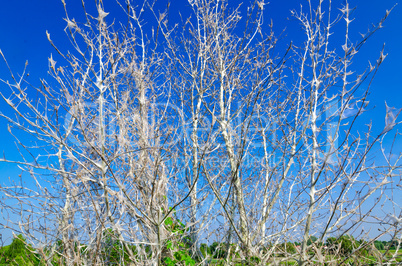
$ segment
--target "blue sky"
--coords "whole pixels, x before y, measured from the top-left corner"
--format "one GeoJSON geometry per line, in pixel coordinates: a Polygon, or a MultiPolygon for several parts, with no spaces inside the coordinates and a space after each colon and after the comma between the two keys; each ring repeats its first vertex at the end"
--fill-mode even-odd
{"type": "MultiPolygon", "coordinates": [[[[55,0],[20,0],[16,1],[0,1],[0,48],[6,57],[12,69],[17,73],[22,73],[26,59],[29,63],[28,70],[30,74],[30,82],[35,85],[39,85],[39,78],[50,79],[47,73],[48,67],[48,57],[56,52],[49,43],[46,37],[46,30],[50,33],[53,41],[64,51],[70,48],[64,29],[67,23],[63,20],[65,16],[62,2],[55,0]]],[[[375,107],[369,114],[362,117],[364,123],[368,123],[371,119],[378,128],[376,132],[380,133],[384,126],[385,107],[384,100],[390,106],[402,108],[402,5],[397,5],[384,25],[384,28],[375,34],[357,56],[355,67],[362,70],[369,61],[375,62],[385,42],[385,52],[389,55],[381,67],[373,84],[369,98],[371,107],[375,107]]],[[[287,34],[282,43],[286,43],[295,36],[300,35],[300,28],[295,20],[291,18],[290,9],[300,10],[300,3],[306,5],[306,1],[286,0],[272,0],[266,8],[265,20],[267,25],[272,18],[274,25],[274,30],[279,33],[287,27],[287,34]]],[[[358,38],[360,33],[364,33],[372,23],[378,22],[382,17],[387,9],[391,9],[399,1],[391,0],[368,0],[362,1],[352,0],[349,5],[357,8],[353,15],[356,19],[351,25],[352,36],[358,38]]],[[[17,157],[17,153],[13,144],[14,140],[8,133],[5,119],[0,119],[0,153],[5,152],[7,158],[17,157]]],[[[83,21],[82,16],[81,0],[65,0],[71,16],[78,21],[83,21]]],[[[16,167],[0,163],[0,183],[15,177],[20,173],[16,167]]],[[[172,0],[172,16],[177,15],[179,9],[185,15],[187,3],[183,0],[172,0]]],[[[120,12],[112,0],[105,0],[105,12],[120,12]]],[[[0,61],[0,78],[10,79],[4,63],[0,61]]],[[[8,109],[1,102],[0,110],[7,113],[8,109]]],[[[168,1],[159,1],[159,6],[164,6],[168,1]]],[[[96,11],[89,9],[92,14],[96,15],[96,11]]],[[[236,0],[230,3],[238,3],[236,0]]]]}
{"type": "MultiPolygon", "coordinates": [[[[39,78],[50,79],[47,73],[48,65],[48,58],[51,53],[57,54],[46,38],[46,29],[51,35],[52,40],[64,51],[70,48],[68,40],[64,31],[66,26],[64,9],[61,1],[53,0],[21,0],[17,1],[3,1],[0,5],[0,47],[14,72],[21,73],[27,59],[29,63],[28,70],[30,77],[30,82],[35,85],[39,85],[39,78]]],[[[381,67],[373,84],[370,97],[371,106],[376,108],[367,116],[363,117],[363,124],[369,122],[371,118],[380,133],[384,124],[385,109],[384,100],[390,106],[402,108],[402,5],[397,5],[385,23],[384,28],[374,35],[358,54],[355,61],[354,68],[363,70],[367,66],[368,60],[375,62],[383,45],[388,56],[381,67]]],[[[308,1],[292,0],[273,0],[266,6],[265,19],[267,25],[272,18],[275,32],[280,33],[286,28],[286,36],[280,44],[284,45],[301,36],[300,26],[290,14],[290,9],[300,10],[300,4],[306,6],[308,1]]],[[[352,16],[356,18],[351,25],[352,37],[359,38],[359,33],[364,33],[372,23],[378,22],[387,10],[391,9],[398,1],[392,0],[372,0],[360,1],[352,0],[349,5],[356,8],[352,16]]],[[[5,151],[8,157],[16,155],[13,143],[13,139],[6,131],[5,121],[3,119],[0,124],[0,152],[5,151]]],[[[83,16],[81,0],[65,0],[71,17],[83,22],[83,16]]],[[[174,0],[171,6],[171,17],[177,16],[180,11],[184,16],[189,5],[184,0],[174,0]]],[[[113,0],[106,0],[105,5],[105,10],[114,14],[122,14],[113,0]]],[[[2,171],[2,178],[15,174],[15,168],[0,163],[0,171],[2,171]]],[[[5,64],[0,62],[0,78],[9,78],[5,64]]],[[[89,10],[92,14],[96,14],[92,2],[88,1],[89,10]]],[[[167,1],[159,1],[158,6],[162,8],[166,5],[167,1]]],[[[7,112],[7,108],[2,108],[1,112],[7,112]]],[[[230,1],[233,5],[240,2],[230,1]]]]}
{"type": "MultiPolygon", "coordinates": [[[[21,0],[17,1],[3,1],[0,5],[0,48],[6,56],[14,72],[21,72],[27,59],[29,64],[30,81],[34,84],[39,84],[39,78],[48,78],[47,74],[48,58],[51,53],[56,53],[47,40],[45,32],[48,30],[56,44],[62,48],[69,49],[68,40],[64,31],[66,26],[64,10],[61,1],[53,0],[21,0]]],[[[376,114],[385,114],[384,100],[386,100],[389,106],[402,107],[401,97],[402,93],[402,51],[401,47],[402,41],[402,6],[398,5],[394,9],[382,30],[377,32],[356,58],[356,67],[362,69],[369,59],[373,62],[379,54],[383,44],[385,43],[385,50],[388,55],[385,62],[382,66],[373,85],[370,100],[376,106],[376,114]]],[[[350,5],[357,8],[353,14],[355,19],[351,26],[351,31],[357,41],[358,34],[366,31],[370,24],[379,21],[387,9],[391,8],[399,1],[391,0],[373,0],[359,1],[353,0],[350,5]]],[[[300,34],[298,23],[290,16],[290,9],[300,10],[300,3],[306,5],[307,1],[293,0],[282,1],[278,0],[272,0],[267,7],[265,18],[267,25],[269,18],[273,20],[275,32],[280,33],[284,28],[288,29],[284,43],[300,34]]],[[[78,20],[82,19],[81,0],[66,0],[70,15],[78,20]]],[[[176,0],[171,4],[172,16],[177,15],[178,10],[185,15],[186,9],[182,7],[188,6],[184,0],[176,0]]],[[[112,13],[120,13],[113,0],[106,0],[105,5],[105,10],[112,13]]],[[[4,64],[0,64],[0,77],[6,76],[4,64]]],[[[164,6],[168,1],[159,1],[159,6],[164,6]]],[[[1,142],[0,151],[5,143],[1,142]]],[[[93,6],[88,0],[88,6],[93,6]]],[[[238,1],[231,1],[232,4],[238,1]]]]}

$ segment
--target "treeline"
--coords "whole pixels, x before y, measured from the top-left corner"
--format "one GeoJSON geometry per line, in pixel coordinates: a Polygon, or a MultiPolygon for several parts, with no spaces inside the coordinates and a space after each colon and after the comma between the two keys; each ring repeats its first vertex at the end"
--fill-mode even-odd
{"type": "MultiPolygon", "coordinates": [[[[167,241],[162,254],[161,253],[163,265],[169,266],[174,265],[197,265],[206,259],[213,265],[226,265],[227,261],[238,263],[241,265],[258,265],[260,261],[258,257],[241,258],[239,254],[240,247],[235,244],[231,244],[214,242],[210,245],[204,243],[200,245],[198,249],[194,249],[193,244],[189,236],[185,236],[185,230],[183,225],[173,223],[172,220],[167,220],[166,225],[180,237],[175,241],[167,241]],[[198,250],[201,254],[197,254],[194,250],[198,250]]],[[[21,234],[13,238],[11,245],[0,247],[0,265],[65,265],[63,245],[61,240],[56,241],[53,246],[46,249],[44,255],[30,245],[26,243],[26,240],[21,234]],[[51,257],[51,261],[45,259],[51,257]]],[[[370,258],[376,252],[387,250],[395,250],[398,244],[397,241],[381,241],[367,242],[364,240],[357,240],[352,236],[348,235],[344,235],[338,238],[330,237],[323,243],[319,242],[316,237],[312,236],[309,241],[309,246],[326,249],[330,260],[332,255],[342,258],[348,257],[352,253],[357,254],[362,258],[370,258]]],[[[138,254],[136,245],[123,245],[120,241],[116,240],[116,234],[111,230],[104,231],[104,239],[101,257],[106,265],[123,265],[133,263],[129,258],[127,247],[137,256],[137,262],[141,261],[141,256],[152,256],[151,249],[141,246],[142,250],[146,250],[146,254],[138,254]]],[[[262,254],[272,252],[274,257],[281,258],[296,256],[300,253],[301,244],[298,242],[284,242],[277,244],[271,244],[260,249],[262,254]]],[[[85,255],[88,246],[76,244],[76,252],[85,255]]],[[[309,252],[314,253],[314,248],[309,252]]]]}

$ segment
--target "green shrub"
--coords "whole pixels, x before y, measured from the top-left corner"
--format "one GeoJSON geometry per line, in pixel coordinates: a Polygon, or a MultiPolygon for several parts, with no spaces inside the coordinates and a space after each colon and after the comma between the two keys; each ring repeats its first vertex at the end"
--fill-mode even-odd
{"type": "Polygon", "coordinates": [[[191,238],[187,235],[188,230],[182,222],[178,219],[171,217],[169,217],[164,220],[165,229],[173,234],[172,240],[166,241],[164,250],[165,251],[161,253],[164,254],[162,261],[165,265],[169,266],[178,265],[190,265],[192,266],[196,264],[196,262],[192,255],[191,250],[192,244],[191,238]],[[173,256],[169,256],[170,253],[173,253],[173,256]]]}
{"type": "Polygon", "coordinates": [[[0,259],[0,264],[13,265],[39,265],[40,261],[38,257],[33,253],[34,249],[29,245],[26,244],[26,239],[20,234],[12,240],[12,243],[8,246],[2,248],[2,256],[0,259]]]}

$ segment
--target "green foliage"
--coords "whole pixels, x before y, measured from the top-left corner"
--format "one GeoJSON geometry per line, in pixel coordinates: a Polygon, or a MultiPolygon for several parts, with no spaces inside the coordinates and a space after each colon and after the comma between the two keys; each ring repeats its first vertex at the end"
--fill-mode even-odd
{"type": "Polygon", "coordinates": [[[204,243],[200,245],[200,250],[203,256],[206,257],[207,255],[211,255],[211,251],[209,246],[206,244],[204,243]]]}
{"type": "Polygon", "coordinates": [[[331,237],[327,239],[327,245],[329,246],[331,254],[335,254],[340,246],[339,253],[340,251],[340,255],[345,256],[350,255],[353,251],[355,249],[359,246],[357,241],[352,237],[354,236],[347,235],[343,235],[339,238],[331,237]]]}
{"type": "Polygon", "coordinates": [[[210,247],[210,252],[212,257],[217,259],[220,258],[225,258],[227,253],[226,246],[226,244],[224,243],[213,242],[213,243],[210,247]]]}
{"type": "Polygon", "coordinates": [[[21,234],[14,238],[11,244],[7,247],[3,247],[1,251],[2,255],[0,259],[0,264],[11,265],[39,265],[40,261],[37,256],[33,253],[34,249],[30,246],[26,244],[26,240],[21,234]]]}
{"type": "MultiPolygon", "coordinates": [[[[164,244],[161,261],[163,265],[169,266],[180,265],[194,266],[201,261],[192,251],[192,244],[188,235],[188,230],[182,222],[169,216],[164,223],[165,228],[173,235],[164,244]]],[[[377,260],[370,251],[370,246],[365,240],[355,240],[351,235],[344,235],[338,238],[332,237],[328,238],[325,244],[329,249],[330,254],[336,254],[342,257],[351,255],[353,251],[358,248],[360,249],[353,254],[357,256],[349,257],[348,263],[366,264],[377,260]]],[[[11,245],[0,248],[0,266],[5,265],[36,265],[41,266],[46,264],[33,252],[35,251],[31,246],[26,244],[25,239],[21,234],[13,239],[11,245]]],[[[226,261],[228,244],[224,242],[214,242],[209,246],[205,243],[200,245],[200,250],[203,256],[211,258],[210,265],[225,265],[228,263],[235,265],[260,265],[260,258],[256,257],[250,257],[240,260],[240,256],[236,252],[236,244],[230,244],[229,262],[226,261]]],[[[102,259],[106,265],[115,265],[128,264],[132,263],[128,255],[127,247],[120,242],[118,236],[111,228],[103,232],[102,247],[103,245],[102,259]]],[[[286,242],[276,246],[277,254],[284,255],[297,253],[296,246],[297,243],[286,242]]],[[[387,247],[395,246],[396,241],[374,241],[374,245],[378,250],[382,250],[387,247]]],[[[58,254],[63,254],[63,244],[61,240],[57,240],[55,243],[58,254]]],[[[53,258],[52,265],[63,265],[65,262],[57,255],[53,258]]],[[[138,254],[135,245],[128,246],[132,251],[134,255],[138,254]]],[[[75,252],[81,252],[85,253],[85,247],[78,251],[78,243],[75,252]]],[[[149,246],[144,246],[148,254],[152,252],[149,246]]],[[[317,238],[311,237],[311,243],[317,243],[317,238]]],[[[269,246],[265,248],[273,248],[273,246],[269,246]]],[[[388,257],[392,256],[391,252],[388,257]]]]}
{"type": "Polygon", "coordinates": [[[282,243],[277,246],[278,251],[279,253],[288,254],[295,254],[297,251],[294,243],[288,242],[286,243],[282,243]]]}
{"type": "Polygon", "coordinates": [[[356,254],[361,257],[368,257],[370,248],[370,244],[366,241],[362,239],[360,240],[354,240],[356,241],[356,245],[359,249],[360,250],[356,251],[356,254]]]}
{"type": "Polygon", "coordinates": [[[317,241],[317,237],[314,236],[310,236],[307,242],[308,247],[309,246],[313,243],[317,241]]]}
{"type": "Polygon", "coordinates": [[[261,262],[260,258],[256,257],[251,257],[250,260],[250,262],[256,265],[257,265],[261,262]]]}
{"type": "Polygon", "coordinates": [[[166,265],[190,265],[192,266],[196,264],[196,262],[192,255],[191,250],[192,243],[190,238],[187,233],[188,230],[185,226],[179,219],[175,219],[172,217],[167,217],[164,222],[165,228],[168,231],[173,234],[171,240],[166,241],[165,246],[164,255],[161,261],[166,265]],[[173,256],[168,255],[173,253],[173,256]]]}
{"type": "Polygon", "coordinates": [[[374,245],[376,248],[376,249],[380,250],[384,250],[384,245],[382,241],[380,241],[376,240],[375,242],[374,240],[374,245]]]}
{"type": "MultiPolygon", "coordinates": [[[[131,262],[129,257],[129,253],[126,247],[119,239],[117,234],[112,229],[108,229],[103,232],[103,252],[102,254],[104,262],[108,265],[119,265],[123,261],[127,263],[131,262]]],[[[134,255],[137,254],[136,248],[134,245],[130,245],[129,247],[134,255]]]]}
{"type": "Polygon", "coordinates": [[[396,248],[398,245],[398,241],[396,240],[392,240],[388,242],[389,248],[391,250],[396,250],[396,248]]]}
{"type": "Polygon", "coordinates": [[[184,235],[187,229],[186,230],[185,226],[180,220],[176,219],[174,220],[170,217],[169,217],[165,219],[165,228],[170,232],[175,234],[184,235]]]}

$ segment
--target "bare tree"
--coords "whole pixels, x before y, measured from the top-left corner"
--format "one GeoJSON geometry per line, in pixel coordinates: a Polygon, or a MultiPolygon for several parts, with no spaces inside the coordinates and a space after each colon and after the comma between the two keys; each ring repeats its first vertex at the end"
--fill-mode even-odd
{"type": "MultiPolygon", "coordinates": [[[[400,203],[396,197],[400,189],[400,156],[391,156],[399,136],[395,133],[394,144],[387,154],[383,139],[389,137],[401,110],[387,106],[386,125],[380,132],[369,124],[363,132],[355,125],[367,108],[371,82],[385,57],[384,51],[380,52],[378,61],[359,73],[351,63],[359,50],[383,24],[389,13],[356,43],[350,39],[351,8],[347,2],[339,11],[328,1],[308,2],[308,8],[292,14],[304,29],[305,39],[293,41],[282,49],[278,48],[278,36],[263,21],[267,4],[262,1],[252,3],[245,14],[241,6],[233,7],[228,1],[202,0],[188,2],[191,13],[178,24],[170,24],[169,10],[159,11],[154,2],[144,1],[138,6],[129,1],[117,3],[128,18],[119,24],[112,19],[101,1],[95,1],[97,14],[89,14],[83,1],[84,23],[69,17],[68,4],[62,0],[65,10],[66,31],[73,51],[64,51],[46,33],[58,56],[49,58],[49,72],[54,80],[41,81],[36,102],[30,96],[26,72],[16,77],[10,68],[11,81],[2,79],[4,86],[0,94],[14,115],[1,114],[9,123],[10,133],[15,136],[21,153],[21,161],[0,160],[18,164],[33,180],[33,186],[25,186],[22,179],[0,187],[5,199],[2,206],[4,212],[19,216],[19,222],[4,225],[20,231],[35,248],[36,254],[46,263],[97,265],[110,264],[164,265],[170,263],[213,263],[209,254],[201,251],[200,244],[207,241],[223,241],[217,249],[226,249],[225,264],[244,262],[264,265],[293,261],[301,265],[321,263],[344,263],[353,259],[360,264],[359,256],[380,236],[391,235],[398,250],[401,244],[400,203]],[[376,238],[368,238],[370,232],[363,228],[369,223],[382,227],[376,238]],[[379,150],[385,165],[374,164],[371,157],[379,150]],[[155,18],[150,31],[146,30],[144,16],[155,18]],[[381,207],[394,209],[394,214],[377,215],[381,207]],[[345,24],[343,33],[333,32],[335,24],[345,24]],[[342,249],[342,242],[351,242],[351,250],[342,249]],[[345,40],[340,46],[335,39],[342,35],[345,40]],[[24,133],[30,135],[31,143],[24,141],[24,133]],[[295,242],[300,242],[300,248],[292,248],[295,242]],[[354,241],[358,236],[368,241],[354,241]]],[[[395,262],[397,252],[391,255],[375,253],[379,260],[395,262]]]]}

